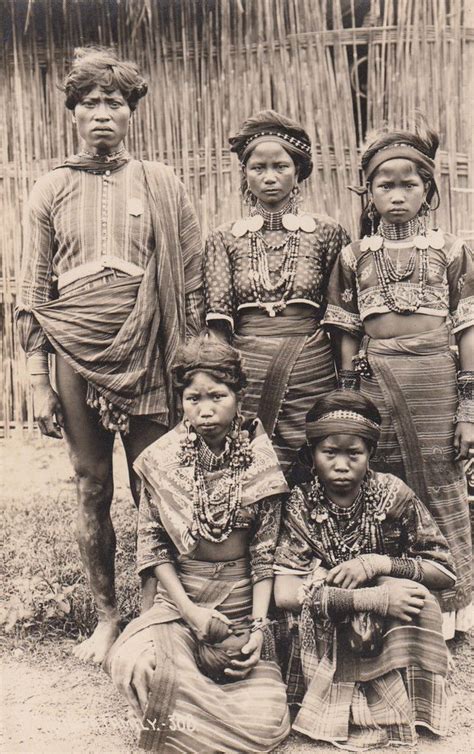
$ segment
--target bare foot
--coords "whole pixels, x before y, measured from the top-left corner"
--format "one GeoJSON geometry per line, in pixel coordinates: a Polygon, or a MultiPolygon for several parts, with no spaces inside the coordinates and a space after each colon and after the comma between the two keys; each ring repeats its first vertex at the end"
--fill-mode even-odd
{"type": "Polygon", "coordinates": [[[120,633],[120,628],[119,621],[115,619],[114,620],[100,621],[99,622],[91,637],[84,641],[73,649],[73,653],[75,657],[81,660],[94,662],[99,664],[103,662],[107,653],[120,633]]]}

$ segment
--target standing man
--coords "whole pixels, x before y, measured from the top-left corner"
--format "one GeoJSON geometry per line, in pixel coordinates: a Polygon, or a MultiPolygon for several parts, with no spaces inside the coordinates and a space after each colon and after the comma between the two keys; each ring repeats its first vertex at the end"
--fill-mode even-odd
{"type": "MultiPolygon", "coordinates": [[[[184,188],[171,169],[162,164],[132,159],[123,145],[133,112],[148,86],[133,63],[121,61],[107,49],[78,49],[72,68],[64,82],[66,102],[83,143],[81,151],[38,180],[30,197],[20,301],[16,313],[21,343],[27,354],[29,374],[33,388],[35,415],[43,435],[65,438],[76,476],[78,501],[77,537],[83,564],[98,611],[99,622],[92,636],[75,649],[76,657],[101,662],[120,631],[114,584],[115,535],[110,516],[113,487],[112,455],[115,432],[120,432],[126,455],[133,497],[138,506],[139,488],[131,466],[140,452],[175,424],[176,414],[170,382],[170,370],[178,345],[202,328],[201,238],[197,219],[184,188]],[[51,385],[47,353],[56,354],[56,392],[51,385]]],[[[143,601],[149,603],[156,584],[150,579],[143,586],[143,601]]]]}

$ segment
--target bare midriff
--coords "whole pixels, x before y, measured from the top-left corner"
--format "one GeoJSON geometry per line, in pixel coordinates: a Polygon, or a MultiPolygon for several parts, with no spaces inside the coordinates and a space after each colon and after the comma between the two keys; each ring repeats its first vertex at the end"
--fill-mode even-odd
{"type": "Polygon", "coordinates": [[[237,560],[248,555],[249,535],[249,529],[234,529],[226,540],[221,543],[214,543],[201,539],[192,556],[194,560],[198,560],[212,562],[221,562],[237,560]]]}
{"type": "Polygon", "coordinates": [[[445,321],[445,317],[439,317],[426,314],[413,313],[404,315],[394,312],[387,313],[372,315],[364,320],[364,330],[371,338],[382,339],[415,334],[434,330],[442,326],[445,321]]]}
{"type": "MultiPolygon", "coordinates": [[[[309,304],[288,302],[287,306],[277,314],[278,317],[285,316],[300,317],[305,318],[310,317],[314,317],[318,310],[317,308],[309,304]]],[[[263,313],[268,316],[261,308],[256,305],[255,307],[247,307],[239,313],[247,312],[257,313],[263,313]]]]}

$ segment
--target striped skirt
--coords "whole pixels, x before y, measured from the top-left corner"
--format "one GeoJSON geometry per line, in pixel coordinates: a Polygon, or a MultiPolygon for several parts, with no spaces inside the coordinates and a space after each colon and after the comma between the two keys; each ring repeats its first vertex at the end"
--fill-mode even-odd
{"type": "Polygon", "coordinates": [[[409,625],[387,618],[381,655],[371,658],[355,657],[348,646],[345,624],[334,625],[331,621],[317,622],[287,615],[291,648],[287,655],[293,659],[286,671],[289,702],[299,704],[299,710],[293,724],[293,729],[316,740],[329,742],[344,749],[356,751],[376,746],[399,745],[415,746],[417,739],[416,727],[420,726],[440,736],[447,735],[450,709],[446,679],[448,655],[442,632],[442,618],[437,600],[431,595],[414,623],[409,625]],[[298,627],[298,633],[290,628],[296,619],[298,627]]]}
{"type": "MultiPolygon", "coordinates": [[[[471,603],[471,539],[466,480],[462,464],[455,461],[453,443],[455,426],[453,419],[457,404],[456,373],[455,357],[450,349],[447,328],[443,327],[431,332],[381,340],[369,339],[367,355],[372,372],[372,379],[362,379],[361,391],[377,405],[382,417],[382,432],[376,455],[371,464],[375,470],[390,472],[404,479],[429,509],[447,540],[455,561],[457,576],[456,588],[439,593],[443,612],[461,611],[471,603]]],[[[462,623],[467,614],[460,612],[457,628],[464,631],[462,623]]]]}
{"type": "MultiPolygon", "coordinates": [[[[279,335],[250,335],[236,334],[232,343],[241,353],[248,382],[242,409],[245,417],[259,416],[274,445],[282,469],[286,474],[295,460],[299,449],[305,444],[305,417],[317,399],[335,389],[336,383],[332,350],[326,333],[320,327],[314,331],[314,324],[310,335],[295,334],[290,330],[279,335]]],[[[286,323],[282,317],[280,327],[286,323]]]]}
{"type": "MultiPolygon", "coordinates": [[[[139,748],[167,753],[200,754],[270,752],[289,735],[290,727],[285,688],[275,659],[262,659],[245,679],[221,685],[201,674],[194,659],[195,636],[182,620],[163,590],[159,588],[154,606],[144,614],[130,623],[112,648],[104,667],[120,691],[131,684],[134,666],[146,647],[153,647],[156,659],[156,668],[152,681],[147,707],[143,715],[139,748]]],[[[196,604],[216,608],[235,622],[250,616],[252,604],[252,590],[247,562],[243,560],[227,563],[205,563],[189,560],[179,565],[179,577],[187,593],[196,604]]]]}

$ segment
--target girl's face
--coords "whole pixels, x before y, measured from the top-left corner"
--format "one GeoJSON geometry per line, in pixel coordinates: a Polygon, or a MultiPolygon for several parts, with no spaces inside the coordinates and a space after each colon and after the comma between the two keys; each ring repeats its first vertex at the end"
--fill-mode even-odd
{"type": "Polygon", "coordinates": [[[77,104],[74,111],[79,135],[89,148],[100,153],[106,153],[114,151],[120,146],[127,133],[131,115],[131,111],[127,102],[120,91],[107,92],[99,86],[96,86],[77,104]]]}
{"type": "Polygon", "coordinates": [[[377,211],[385,222],[398,224],[406,222],[414,218],[418,213],[427,194],[430,184],[425,184],[418,173],[415,165],[411,160],[404,158],[396,158],[383,163],[376,171],[371,183],[370,192],[377,211]]]}
{"type": "Polygon", "coordinates": [[[295,163],[286,150],[277,143],[269,141],[260,143],[253,150],[244,168],[248,186],[251,192],[268,211],[276,211],[282,208],[287,202],[291,192],[297,182],[297,173],[295,163]]]}
{"type": "Polygon", "coordinates": [[[184,389],[182,399],[184,415],[213,451],[218,453],[224,450],[226,436],[229,432],[232,421],[237,413],[238,403],[238,398],[235,392],[224,383],[215,381],[211,376],[204,372],[197,372],[188,386],[184,389]]]}
{"type": "Polygon", "coordinates": [[[341,434],[336,434],[325,437],[312,448],[313,469],[325,487],[330,497],[336,502],[340,499],[347,499],[349,505],[356,496],[369,467],[370,451],[364,439],[353,435],[341,434]]]}

